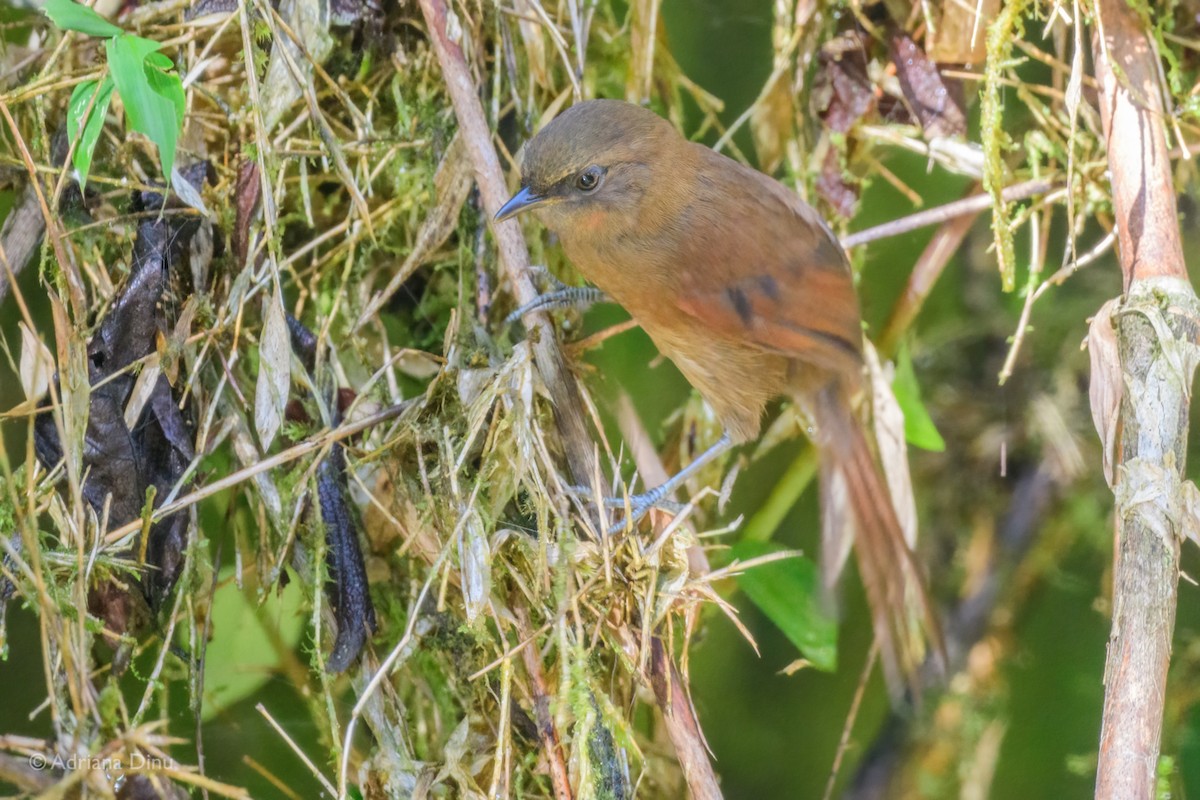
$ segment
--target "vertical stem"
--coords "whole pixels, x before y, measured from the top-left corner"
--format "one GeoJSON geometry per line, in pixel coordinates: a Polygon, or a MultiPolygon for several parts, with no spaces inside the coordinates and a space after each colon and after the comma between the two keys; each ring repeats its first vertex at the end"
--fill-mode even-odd
{"type": "Polygon", "coordinates": [[[1122,396],[1117,419],[1108,423],[1120,427],[1120,465],[1112,481],[1116,500],[1116,541],[1112,632],[1109,641],[1096,797],[1129,800],[1154,797],[1169,660],[1175,614],[1182,515],[1180,500],[1187,436],[1188,404],[1194,360],[1197,300],[1187,277],[1180,240],[1174,187],[1164,131],[1158,57],[1139,17],[1123,0],[1099,0],[1094,54],[1126,294],[1113,319],[1121,367],[1108,376],[1094,373],[1091,380],[1121,382],[1112,388],[1122,396]]]}
{"type": "Polygon", "coordinates": [[[655,636],[651,644],[650,676],[657,703],[662,710],[665,723],[693,800],[721,800],[722,796],[691,701],[686,692],[680,673],[667,655],[661,638],[655,636]]]}

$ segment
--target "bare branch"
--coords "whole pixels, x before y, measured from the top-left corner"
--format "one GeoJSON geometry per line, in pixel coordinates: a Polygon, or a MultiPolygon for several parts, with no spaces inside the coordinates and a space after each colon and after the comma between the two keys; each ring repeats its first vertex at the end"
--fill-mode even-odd
{"type": "Polygon", "coordinates": [[[1188,401],[1196,357],[1194,338],[1200,313],[1184,264],[1170,161],[1164,131],[1158,57],[1138,15],[1122,0],[1101,0],[1093,46],[1126,294],[1110,321],[1118,340],[1119,368],[1095,371],[1091,380],[1113,383],[1106,388],[1121,399],[1117,420],[1101,420],[1101,428],[1113,424],[1121,431],[1120,464],[1113,478],[1116,525],[1113,616],[1105,678],[1106,688],[1097,779],[1096,798],[1154,798],[1168,666],[1175,615],[1183,511],[1180,503],[1188,427],[1188,401]]]}
{"type": "Polygon", "coordinates": [[[572,800],[573,795],[560,737],[550,709],[549,694],[538,648],[532,641],[535,636],[531,631],[527,610],[517,605],[514,610],[518,623],[518,632],[522,641],[531,641],[530,645],[522,649],[522,658],[530,679],[535,719],[538,735],[549,769],[556,800],[572,800]]]}
{"type": "MultiPolygon", "coordinates": [[[[925,227],[940,224],[958,217],[977,214],[993,206],[993,197],[985,193],[965,198],[928,209],[846,236],[841,241],[843,248],[850,249],[881,239],[904,234],[925,227]]],[[[1038,179],[1015,184],[1004,189],[1001,195],[1007,202],[1015,202],[1050,192],[1055,188],[1053,181],[1038,179]]]]}
{"type": "Polygon", "coordinates": [[[669,735],[676,749],[676,754],[694,800],[721,800],[722,795],[705,746],[703,736],[690,698],[686,693],[681,675],[666,653],[661,638],[653,637],[651,645],[650,674],[657,703],[662,711],[669,735]]]}

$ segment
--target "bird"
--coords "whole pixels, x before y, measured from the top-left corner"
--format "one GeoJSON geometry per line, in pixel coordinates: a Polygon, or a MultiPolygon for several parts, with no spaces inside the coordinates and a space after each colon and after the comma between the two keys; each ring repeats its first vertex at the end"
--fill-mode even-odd
{"type": "Polygon", "coordinates": [[[648,109],[624,101],[597,99],[580,102],[561,113],[525,144],[520,157],[520,189],[495,214],[496,225],[528,211],[556,236],[567,257],[583,276],[622,306],[708,403],[724,427],[724,435],[680,473],[631,502],[636,516],[665,498],[691,474],[732,447],[757,439],[766,405],[778,396],[791,398],[811,424],[809,434],[820,454],[825,548],[840,547],[845,528],[832,504],[849,502],[854,520],[855,550],[892,699],[919,694],[916,676],[929,640],[942,652],[940,633],[921,569],[907,542],[864,426],[856,411],[865,390],[863,324],[851,268],[843,247],[817,211],[779,181],[683,136],[670,122],[648,109]]]}

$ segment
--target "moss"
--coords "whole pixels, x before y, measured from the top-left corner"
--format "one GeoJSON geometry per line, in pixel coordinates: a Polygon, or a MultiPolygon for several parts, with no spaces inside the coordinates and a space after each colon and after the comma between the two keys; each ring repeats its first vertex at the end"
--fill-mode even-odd
{"type": "Polygon", "coordinates": [[[1002,196],[1008,174],[1003,158],[1003,153],[1011,147],[1012,142],[1005,126],[1002,79],[1005,72],[1015,64],[1011,56],[1014,40],[1024,35],[1024,14],[1029,4],[1028,0],[1015,0],[1003,4],[999,15],[989,25],[987,35],[987,58],[983,91],[981,99],[981,118],[980,125],[984,156],[983,178],[985,189],[993,196],[992,229],[996,256],[1004,291],[1012,291],[1015,287],[1015,260],[1009,203],[1002,196]]]}

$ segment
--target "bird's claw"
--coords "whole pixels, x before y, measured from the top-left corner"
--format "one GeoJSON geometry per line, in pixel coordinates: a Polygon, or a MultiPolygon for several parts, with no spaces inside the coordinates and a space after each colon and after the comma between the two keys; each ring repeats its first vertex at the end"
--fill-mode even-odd
{"type": "Polygon", "coordinates": [[[511,325],[528,313],[533,311],[554,310],[578,307],[584,308],[607,299],[607,295],[597,288],[588,286],[569,286],[559,280],[544,267],[536,266],[530,268],[535,280],[544,291],[539,296],[510,313],[505,320],[505,325],[511,325]]]}
{"type": "MultiPolygon", "coordinates": [[[[627,510],[627,514],[607,529],[606,534],[613,535],[629,527],[635,526],[650,510],[657,508],[678,514],[685,508],[684,504],[668,500],[666,491],[660,491],[662,486],[645,492],[624,497],[601,497],[600,502],[604,508],[627,510]]],[[[592,490],[583,486],[569,486],[568,490],[578,497],[587,498],[593,494],[592,490]]]]}

